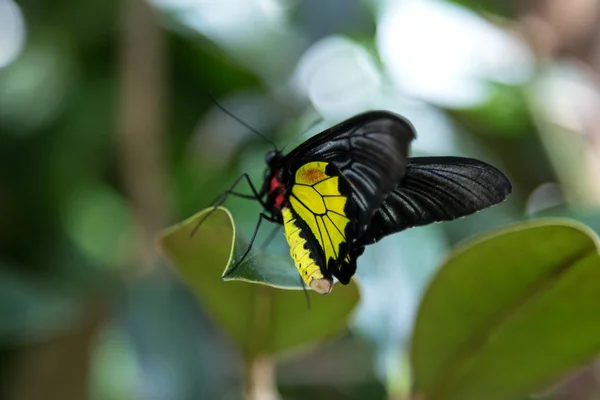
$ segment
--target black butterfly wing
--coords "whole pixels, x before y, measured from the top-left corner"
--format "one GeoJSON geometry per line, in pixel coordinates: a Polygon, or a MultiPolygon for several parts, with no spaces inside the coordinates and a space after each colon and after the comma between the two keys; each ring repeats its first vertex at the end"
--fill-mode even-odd
{"type": "Polygon", "coordinates": [[[387,195],[381,207],[377,210],[365,232],[355,246],[354,253],[359,255],[363,251],[359,247],[379,241],[384,237],[411,227],[426,225],[435,222],[451,220],[468,215],[502,202],[512,190],[511,183],[503,173],[491,165],[474,159],[458,157],[423,157],[419,158],[410,158],[406,170],[406,174],[399,185],[387,195]]]}
{"type": "MultiPolygon", "coordinates": [[[[348,283],[356,270],[356,259],[349,256],[355,241],[363,235],[375,213],[380,207],[386,194],[397,187],[405,173],[410,143],[415,137],[415,130],[408,121],[394,113],[383,111],[371,111],[351,118],[318,134],[301,145],[286,156],[283,161],[286,173],[283,179],[290,191],[289,198],[291,207],[303,223],[295,223],[299,226],[304,226],[305,237],[313,239],[314,243],[308,243],[321,248],[313,250],[314,255],[324,254],[324,257],[316,257],[315,261],[322,259],[321,265],[323,276],[333,275],[343,284],[348,283]],[[293,203],[293,192],[305,178],[297,176],[301,168],[306,168],[311,174],[320,175],[317,163],[328,170],[322,170],[324,182],[339,176],[339,186],[333,186],[327,190],[347,202],[343,212],[329,208],[325,214],[317,212],[321,203],[320,197],[326,192],[305,196],[303,205],[293,203]],[[330,221],[331,216],[348,219],[348,224],[337,221],[330,221]],[[335,254],[332,261],[328,254],[335,254]]],[[[323,185],[319,179],[317,185],[323,185]]]]}
{"type": "Polygon", "coordinates": [[[405,173],[410,143],[415,137],[415,131],[411,123],[399,115],[386,111],[370,111],[351,118],[322,132],[305,142],[286,156],[283,162],[289,165],[295,159],[301,158],[327,161],[335,166],[349,183],[351,190],[351,200],[354,205],[354,220],[358,236],[362,235],[370,222],[375,212],[381,205],[386,194],[393,190],[398,185],[405,173]]]}

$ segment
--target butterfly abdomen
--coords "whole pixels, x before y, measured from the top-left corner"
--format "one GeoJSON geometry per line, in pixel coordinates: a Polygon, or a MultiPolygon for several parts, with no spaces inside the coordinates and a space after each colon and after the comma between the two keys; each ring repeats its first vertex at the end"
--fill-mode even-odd
{"type": "Polygon", "coordinates": [[[331,278],[326,278],[323,274],[320,267],[316,261],[315,256],[309,247],[306,237],[298,223],[297,219],[289,208],[283,208],[282,211],[284,221],[285,233],[286,238],[290,247],[290,254],[304,282],[310,286],[316,291],[322,294],[327,294],[331,290],[332,282],[331,278]]]}

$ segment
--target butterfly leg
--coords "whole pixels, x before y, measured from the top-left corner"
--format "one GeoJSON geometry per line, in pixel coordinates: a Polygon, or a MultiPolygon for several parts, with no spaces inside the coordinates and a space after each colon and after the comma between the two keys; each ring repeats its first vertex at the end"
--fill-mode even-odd
{"type": "Polygon", "coordinates": [[[230,188],[224,192],[218,195],[210,204],[213,208],[210,212],[203,216],[190,233],[190,237],[192,237],[205,220],[220,206],[225,202],[229,195],[247,199],[258,200],[264,208],[265,205],[260,194],[254,186],[247,173],[244,173],[238,177],[230,188]],[[234,191],[235,187],[245,178],[248,185],[253,193],[252,195],[249,195],[237,192],[234,191]]]}
{"type": "Polygon", "coordinates": [[[243,173],[243,174],[239,176],[230,188],[215,198],[211,203],[212,206],[217,206],[223,204],[229,195],[247,199],[258,200],[264,207],[264,203],[262,197],[258,190],[254,186],[247,173],[243,173]],[[243,180],[241,179],[245,179],[253,194],[249,195],[237,192],[234,191],[234,188],[243,180]]]}
{"type": "Polygon", "coordinates": [[[254,186],[247,173],[244,173],[237,178],[229,189],[222,193],[217,196],[210,204],[212,206],[217,207],[221,205],[225,202],[229,195],[247,199],[258,200],[264,207],[264,202],[261,195],[254,186]],[[253,194],[249,195],[237,192],[234,191],[235,187],[244,179],[245,179],[253,194]]]}
{"type": "Polygon", "coordinates": [[[310,297],[307,289],[303,279],[301,275],[299,275],[300,281],[305,297],[307,304],[307,309],[310,310],[310,305],[311,305],[310,301],[310,297]]]}
{"type": "Polygon", "coordinates": [[[228,276],[234,272],[243,261],[249,253],[252,247],[255,240],[260,227],[263,220],[266,220],[272,222],[277,222],[277,220],[263,213],[260,213],[255,229],[251,238],[248,246],[245,252],[236,264],[236,265],[231,268],[224,276],[224,277],[228,276]]]}

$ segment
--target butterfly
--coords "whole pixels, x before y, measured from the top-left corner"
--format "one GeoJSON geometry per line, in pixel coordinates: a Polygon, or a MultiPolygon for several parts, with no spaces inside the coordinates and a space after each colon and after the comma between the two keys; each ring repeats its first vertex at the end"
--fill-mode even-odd
{"type": "Polygon", "coordinates": [[[323,131],[309,139],[285,155],[279,150],[270,151],[266,156],[267,167],[262,187],[257,191],[247,174],[240,176],[231,188],[220,197],[222,203],[229,194],[260,201],[264,210],[260,215],[249,247],[242,259],[247,255],[262,221],[266,220],[283,225],[291,256],[304,283],[320,294],[331,292],[334,277],[343,284],[349,283],[357,268],[357,260],[367,246],[387,236],[409,228],[457,218],[468,215],[503,201],[512,190],[511,183],[503,173],[491,165],[475,159],[459,157],[409,157],[410,144],[416,137],[415,129],[407,119],[388,111],[370,111],[355,116],[323,131]],[[245,178],[254,195],[235,192],[233,188],[245,178]]]}

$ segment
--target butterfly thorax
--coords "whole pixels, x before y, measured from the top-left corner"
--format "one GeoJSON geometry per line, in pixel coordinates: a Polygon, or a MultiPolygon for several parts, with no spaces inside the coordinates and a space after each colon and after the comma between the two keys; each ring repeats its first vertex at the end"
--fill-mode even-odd
{"type": "Polygon", "coordinates": [[[280,151],[274,150],[276,151],[271,151],[266,154],[265,160],[268,167],[265,174],[265,178],[262,191],[267,197],[266,202],[266,209],[279,223],[283,223],[282,209],[286,207],[288,203],[286,188],[282,174],[283,170],[282,165],[284,162],[284,156],[280,151]]]}
{"type": "Polygon", "coordinates": [[[272,207],[270,211],[274,214],[281,216],[281,211],[283,207],[287,206],[288,202],[286,198],[286,187],[281,180],[281,174],[277,170],[271,178],[269,184],[268,195],[268,199],[267,204],[272,207]]]}

